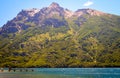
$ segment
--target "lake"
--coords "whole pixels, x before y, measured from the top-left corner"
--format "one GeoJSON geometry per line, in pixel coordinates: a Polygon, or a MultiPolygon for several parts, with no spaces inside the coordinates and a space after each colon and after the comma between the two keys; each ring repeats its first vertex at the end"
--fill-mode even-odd
{"type": "Polygon", "coordinates": [[[8,72],[6,69],[4,72],[0,72],[0,78],[120,78],[120,68],[32,68],[34,69],[33,73],[32,71],[29,71],[32,69],[28,69],[27,73],[26,71],[21,71],[23,72],[18,71],[18,70],[14,72],[15,71],[8,72]]]}

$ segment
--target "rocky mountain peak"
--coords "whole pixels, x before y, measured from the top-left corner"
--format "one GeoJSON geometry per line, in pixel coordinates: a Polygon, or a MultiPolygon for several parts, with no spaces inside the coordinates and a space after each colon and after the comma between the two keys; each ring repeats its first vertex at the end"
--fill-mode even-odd
{"type": "Polygon", "coordinates": [[[58,4],[54,2],[51,4],[49,4],[51,5],[40,10],[39,14],[37,15],[42,14],[43,17],[44,15],[44,19],[46,17],[47,18],[51,18],[55,16],[59,16],[62,17],[60,16],[64,17],[64,7],[63,9],[60,5],[59,7],[59,4],[58,4]]]}
{"type": "Polygon", "coordinates": [[[40,11],[40,9],[32,8],[34,9],[30,9],[26,10],[30,16],[33,16],[40,11]]]}
{"type": "Polygon", "coordinates": [[[60,7],[58,3],[52,2],[54,3],[50,4],[49,8],[56,8],[60,7]]]}
{"type": "Polygon", "coordinates": [[[91,15],[94,16],[94,15],[99,16],[104,15],[102,14],[106,14],[105,13],[95,10],[91,9],[87,8],[89,9],[86,9],[86,12],[91,15]]]}
{"type": "Polygon", "coordinates": [[[103,12],[91,9],[87,8],[89,9],[78,9],[75,13],[75,15],[80,16],[84,14],[87,14],[93,16],[100,16],[105,14],[107,13],[103,13],[103,12]]]}
{"type": "Polygon", "coordinates": [[[33,8],[33,9],[22,10],[18,15],[18,16],[21,15],[29,16],[33,17],[34,15],[40,11],[40,9],[33,8]]]}

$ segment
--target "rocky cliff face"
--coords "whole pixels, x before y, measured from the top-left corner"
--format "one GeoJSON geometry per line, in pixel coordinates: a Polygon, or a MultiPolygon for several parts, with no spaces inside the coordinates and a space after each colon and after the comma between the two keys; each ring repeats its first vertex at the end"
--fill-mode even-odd
{"type": "Polygon", "coordinates": [[[18,14],[16,17],[9,21],[0,29],[0,33],[13,33],[18,32],[20,33],[21,31],[26,29],[32,26],[52,26],[56,27],[63,26],[67,25],[67,21],[65,19],[71,18],[70,19],[74,17],[78,18],[78,20],[82,19],[82,22],[78,22],[78,26],[79,25],[86,20],[85,19],[83,16],[85,15],[94,16],[100,16],[106,14],[104,13],[96,10],[88,9],[80,9],[74,12],[71,11],[67,9],[65,9],[60,6],[56,3],[54,2],[48,7],[46,7],[41,9],[37,9],[35,8],[27,10],[23,10],[19,13],[18,14]]]}

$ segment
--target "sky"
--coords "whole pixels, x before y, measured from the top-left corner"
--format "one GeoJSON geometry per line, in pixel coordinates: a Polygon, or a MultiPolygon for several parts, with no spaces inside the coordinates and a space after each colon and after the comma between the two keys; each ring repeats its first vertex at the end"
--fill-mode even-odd
{"type": "Polygon", "coordinates": [[[76,11],[78,9],[89,8],[94,9],[108,13],[118,15],[120,16],[120,0],[0,0],[0,27],[1,27],[5,24],[10,20],[17,16],[18,13],[23,9],[27,9],[36,8],[40,9],[44,7],[48,7],[52,2],[56,2],[57,3],[62,7],[69,9],[73,11],[76,11]]]}

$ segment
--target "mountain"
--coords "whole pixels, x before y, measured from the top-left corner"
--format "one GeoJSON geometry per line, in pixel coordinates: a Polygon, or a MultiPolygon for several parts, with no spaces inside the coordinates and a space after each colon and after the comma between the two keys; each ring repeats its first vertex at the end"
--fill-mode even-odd
{"type": "Polygon", "coordinates": [[[35,9],[35,8],[27,10],[23,10],[19,13],[18,14],[13,20],[7,22],[7,24],[5,24],[2,28],[2,30],[0,30],[0,33],[10,33],[21,32],[22,30],[26,30],[28,28],[32,26],[45,26],[52,25],[56,27],[67,25],[67,21],[66,20],[67,18],[71,18],[75,17],[77,18],[84,19],[84,15],[95,16],[105,15],[105,13],[102,13],[102,12],[90,9],[80,9],[75,12],[73,12],[67,9],[65,9],[59,6],[59,4],[53,2],[49,7],[46,7],[42,9],[35,9]]]}
{"type": "Polygon", "coordinates": [[[49,6],[41,9],[37,9],[35,8],[27,10],[21,10],[16,17],[9,21],[0,28],[0,66],[5,67],[10,67],[8,66],[15,67],[119,67],[120,65],[120,16],[115,15],[106,13],[88,8],[89,9],[78,9],[78,10],[74,12],[68,9],[65,9],[58,4],[54,2],[49,6]]]}

